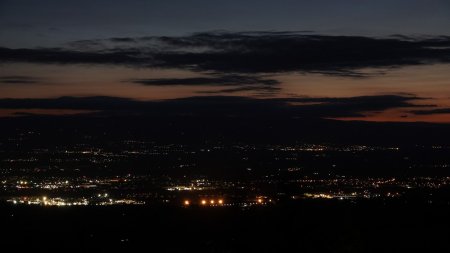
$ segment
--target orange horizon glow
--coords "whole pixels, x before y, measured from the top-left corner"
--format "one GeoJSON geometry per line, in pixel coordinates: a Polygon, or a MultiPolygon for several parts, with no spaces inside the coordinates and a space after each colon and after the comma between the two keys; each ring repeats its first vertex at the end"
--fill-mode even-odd
{"type": "MultiPolygon", "coordinates": [[[[223,89],[223,86],[207,85],[201,85],[147,86],[123,81],[135,78],[182,78],[204,76],[209,75],[188,70],[172,69],[158,69],[132,68],[120,66],[111,67],[95,65],[68,65],[21,63],[3,64],[0,75],[19,76],[25,73],[38,78],[39,82],[30,84],[0,84],[0,98],[56,98],[64,96],[86,97],[91,96],[106,96],[126,98],[143,101],[156,101],[197,96],[208,96],[212,94],[198,93],[204,91],[215,91],[223,89]]],[[[251,97],[256,99],[296,97],[333,97],[340,98],[362,96],[370,96],[388,94],[410,94],[427,99],[414,101],[414,104],[430,104],[436,106],[432,109],[445,108],[450,108],[450,74],[448,64],[424,65],[395,68],[383,74],[362,78],[339,77],[320,74],[296,73],[288,73],[274,74],[269,77],[280,81],[280,91],[272,94],[256,95],[250,91],[245,91],[233,93],[213,93],[213,95],[251,97]]],[[[365,117],[342,117],[333,119],[347,121],[351,120],[377,122],[413,122],[450,123],[450,114],[413,115],[407,112],[408,108],[391,109],[377,113],[367,112],[365,117]]],[[[90,110],[54,109],[0,109],[0,117],[16,117],[23,113],[27,113],[39,115],[72,115],[95,112],[90,110]]],[[[379,71],[375,69],[365,69],[367,73],[379,71]]],[[[308,103],[301,103],[296,106],[308,105],[308,103]]]]}

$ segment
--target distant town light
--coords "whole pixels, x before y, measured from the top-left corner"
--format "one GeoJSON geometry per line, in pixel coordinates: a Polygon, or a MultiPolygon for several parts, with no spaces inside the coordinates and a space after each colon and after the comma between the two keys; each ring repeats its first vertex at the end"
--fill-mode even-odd
{"type": "Polygon", "coordinates": [[[185,200],[184,203],[184,205],[188,206],[189,204],[190,206],[190,201],[189,200],[185,200]]]}
{"type": "Polygon", "coordinates": [[[202,200],[201,203],[202,205],[206,205],[207,201],[206,200],[202,200]]]}

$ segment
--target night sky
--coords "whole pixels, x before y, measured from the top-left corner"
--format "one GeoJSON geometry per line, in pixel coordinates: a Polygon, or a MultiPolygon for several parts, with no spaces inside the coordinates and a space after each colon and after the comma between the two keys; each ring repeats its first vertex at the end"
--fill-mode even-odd
{"type": "Polygon", "coordinates": [[[188,103],[198,103],[198,98],[226,101],[225,106],[234,105],[243,98],[248,103],[264,103],[269,106],[289,105],[292,110],[290,116],[305,115],[312,117],[343,120],[427,122],[450,123],[450,2],[443,0],[382,0],[254,1],[146,1],[132,0],[124,1],[44,0],[38,1],[0,0],[0,116],[16,116],[34,114],[78,114],[110,111],[125,100],[130,106],[132,112],[140,113],[151,104],[164,104],[179,98],[188,103]],[[87,104],[83,102],[85,97],[100,97],[109,101],[87,104]],[[61,97],[77,100],[68,106],[61,97]]]}

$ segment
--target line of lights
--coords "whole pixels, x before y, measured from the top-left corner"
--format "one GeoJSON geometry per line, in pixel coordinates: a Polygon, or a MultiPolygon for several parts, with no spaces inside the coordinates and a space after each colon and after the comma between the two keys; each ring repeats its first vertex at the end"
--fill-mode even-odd
{"type": "MultiPolygon", "coordinates": [[[[201,199],[199,203],[200,205],[205,206],[207,205],[212,206],[222,205],[224,204],[224,200],[222,199],[208,199],[210,200],[205,199],[201,199]]],[[[183,202],[184,206],[188,206],[191,205],[191,201],[189,200],[184,200],[183,202]]]]}

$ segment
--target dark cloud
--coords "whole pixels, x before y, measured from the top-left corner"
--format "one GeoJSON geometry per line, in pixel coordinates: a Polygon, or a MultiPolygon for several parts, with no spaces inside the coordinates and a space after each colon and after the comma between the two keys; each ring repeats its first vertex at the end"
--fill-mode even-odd
{"type": "Polygon", "coordinates": [[[110,40],[113,42],[124,42],[128,43],[131,42],[135,42],[135,39],[131,38],[123,37],[118,37],[116,38],[111,38],[110,40]]]}
{"type": "Polygon", "coordinates": [[[199,91],[198,93],[210,94],[225,93],[233,93],[249,91],[256,91],[261,93],[259,94],[263,94],[274,93],[280,91],[281,89],[280,87],[268,86],[242,86],[244,87],[228,88],[215,91],[199,91]]]}
{"type": "Polygon", "coordinates": [[[432,105],[415,105],[411,102],[424,98],[412,96],[383,95],[379,96],[369,96],[342,98],[282,98],[262,99],[228,96],[208,96],[184,98],[160,101],[139,101],[130,99],[109,97],[63,97],[55,99],[0,99],[0,108],[15,109],[28,109],[32,108],[47,109],[71,109],[103,111],[99,114],[112,115],[138,115],[152,117],[176,118],[181,117],[206,118],[215,117],[236,119],[241,118],[280,119],[305,118],[356,117],[364,117],[365,112],[381,111],[394,108],[415,107],[424,108],[432,105]]]}
{"type": "Polygon", "coordinates": [[[233,86],[232,88],[228,88],[215,91],[202,91],[199,93],[231,93],[245,91],[249,91],[268,92],[272,93],[280,90],[278,81],[273,79],[255,76],[233,75],[213,75],[209,77],[176,78],[143,79],[136,79],[124,80],[127,82],[135,83],[150,86],[209,86],[207,87],[216,86],[233,86]]]}
{"type": "Polygon", "coordinates": [[[97,50],[104,49],[104,44],[103,46],[102,42],[95,40],[77,40],[79,41],[74,41],[67,44],[71,50],[82,50],[91,49],[95,48],[97,50]]]}
{"type": "Polygon", "coordinates": [[[7,84],[31,84],[36,83],[40,80],[38,79],[33,77],[27,76],[0,76],[0,83],[7,84]]]}
{"type": "Polygon", "coordinates": [[[249,73],[294,71],[317,72],[334,75],[362,75],[358,70],[365,67],[389,67],[403,65],[421,64],[432,61],[449,62],[450,50],[446,47],[450,46],[450,41],[446,36],[433,39],[415,40],[406,40],[394,38],[382,39],[363,37],[306,35],[295,34],[247,33],[200,33],[189,37],[175,38],[164,38],[164,42],[171,45],[184,48],[201,47],[210,49],[201,53],[185,51],[181,52],[166,52],[155,55],[161,62],[181,67],[194,66],[199,69],[227,72],[249,73]]]}
{"type": "Polygon", "coordinates": [[[188,86],[195,85],[221,86],[252,85],[250,84],[270,85],[276,85],[280,83],[276,80],[272,79],[268,79],[254,76],[232,75],[222,75],[224,76],[210,77],[204,77],[182,78],[171,78],[149,79],[136,79],[126,80],[129,82],[152,86],[161,86],[184,85],[188,86]]]}
{"type": "Polygon", "coordinates": [[[437,37],[414,37],[394,36],[387,38],[380,38],[349,36],[333,36],[315,35],[293,32],[244,32],[236,33],[219,31],[217,32],[198,33],[188,36],[168,37],[115,38],[108,40],[98,40],[78,42],[78,46],[61,49],[40,48],[36,49],[18,49],[0,48],[0,61],[16,61],[54,63],[72,63],[119,64],[144,67],[183,68],[199,71],[204,71],[222,73],[243,73],[247,74],[264,73],[274,73],[291,71],[308,72],[355,77],[360,77],[366,74],[359,70],[366,67],[385,68],[400,66],[433,63],[437,62],[450,63],[450,38],[445,36],[437,37]]]}
{"type": "Polygon", "coordinates": [[[424,115],[441,114],[450,114],[450,108],[438,108],[440,109],[426,110],[414,110],[409,112],[412,113],[416,115],[424,115]]]}

